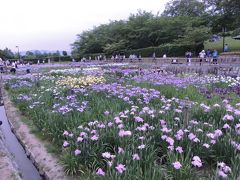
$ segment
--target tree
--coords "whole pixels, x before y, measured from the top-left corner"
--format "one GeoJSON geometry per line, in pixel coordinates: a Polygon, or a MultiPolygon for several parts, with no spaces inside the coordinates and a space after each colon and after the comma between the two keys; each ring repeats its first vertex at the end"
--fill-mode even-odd
{"type": "Polygon", "coordinates": [[[3,54],[5,58],[10,59],[14,58],[14,54],[10,49],[6,48],[3,50],[3,54]]]}
{"type": "Polygon", "coordinates": [[[172,0],[172,1],[167,3],[164,11],[162,15],[165,16],[193,16],[195,17],[203,15],[205,12],[205,7],[204,3],[198,0],[172,0]]]}
{"type": "Polygon", "coordinates": [[[67,56],[67,54],[68,56],[67,51],[62,51],[63,56],[67,56]]]}
{"type": "Polygon", "coordinates": [[[203,0],[206,7],[207,11],[212,17],[212,22],[213,32],[218,32],[222,31],[222,27],[227,28],[227,30],[233,30],[240,26],[240,18],[239,14],[240,10],[240,5],[239,0],[203,0]]]}

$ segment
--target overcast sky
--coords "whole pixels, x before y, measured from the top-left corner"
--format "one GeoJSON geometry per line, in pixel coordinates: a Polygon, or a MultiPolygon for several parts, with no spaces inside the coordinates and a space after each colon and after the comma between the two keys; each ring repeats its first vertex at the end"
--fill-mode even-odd
{"type": "Polygon", "coordinates": [[[127,19],[131,13],[136,13],[138,9],[149,11],[151,11],[155,14],[164,10],[165,4],[170,0],[0,0],[0,49],[4,49],[6,47],[10,48],[13,52],[17,52],[16,45],[19,46],[20,51],[33,50],[65,50],[70,51],[70,44],[73,43],[76,38],[76,34],[80,33],[84,30],[88,30],[98,25],[107,23],[111,20],[127,19]]]}

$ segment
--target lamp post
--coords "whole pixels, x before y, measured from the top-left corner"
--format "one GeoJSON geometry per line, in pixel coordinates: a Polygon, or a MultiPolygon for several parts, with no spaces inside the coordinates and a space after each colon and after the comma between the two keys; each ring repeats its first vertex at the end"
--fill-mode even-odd
{"type": "Polygon", "coordinates": [[[20,63],[20,55],[19,50],[19,46],[16,46],[16,47],[18,50],[18,57],[20,63]]]}
{"type": "Polygon", "coordinates": [[[226,50],[224,49],[225,43],[225,37],[226,27],[224,27],[222,28],[223,36],[222,34],[223,38],[223,52],[226,50]]]}

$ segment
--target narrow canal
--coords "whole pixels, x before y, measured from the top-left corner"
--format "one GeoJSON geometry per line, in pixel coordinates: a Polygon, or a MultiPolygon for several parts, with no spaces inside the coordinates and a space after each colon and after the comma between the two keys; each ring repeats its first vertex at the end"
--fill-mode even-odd
{"type": "MultiPolygon", "coordinates": [[[[23,180],[41,180],[43,179],[40,175],[36,168],[33,164],[31,160],[29,159],[28,158],[22,146],[19,142],[16,137],[12,132],[6,116],[6,114],[4,106],[0,106],[0,121],[2,121],[2,125],[0,125],[0,131],[2,131],[3,137],[4,135],[3,140],[10,153],[13,155],[14,159],[18,166],[23,180]]],[[[1,174],[0,176],[1,178],[1,174]]]]}

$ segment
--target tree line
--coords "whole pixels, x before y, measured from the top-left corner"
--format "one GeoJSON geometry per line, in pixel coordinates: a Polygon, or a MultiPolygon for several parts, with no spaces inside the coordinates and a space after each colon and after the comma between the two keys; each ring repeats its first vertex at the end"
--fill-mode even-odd
{"type": "Polygon", "coordinates": [[[57,50],[56,52],[42,52],[38,50],[32,51],[25,51],[27,52],[23,55],[22,53],[18,54],[18,53],[19,52],[15,53],[10,50],[12,49],[6,48],[2,50],[0,48],[0,58],[5,59],[19,59],[19,55],[21,59],[28,60],[40,59],[55,58],[55,59],[61,57],[69,57],[67,51],[63,51],[61,52],[57,50]]]}
{"type": "Polygon", "coordinates": [[[172,0],[166,4],[164,12],[160,15],[159,14],[155,15],[153,13],[140,10],[135,14],[130,14],[127,20],[111,21],[107,24],[103,24],[99,26],[95,27],[91,30],[84,31],[77,35],[76,41],[72,43],[72,55],[75,57],[81,57],[96,54],[102,54],[111,55],[115,53],[126,52],[134,52],[134,51],[148,48],[152,50],[157,48],[177,46],[186,48],[182,48],[181,51],[191,48],[191,50],[197,52],[203,48],[203,43],[213,34],[218,34],[223,35],[222,31],[223,29],[228,31],[223,33],[225,35],[236,34],[240,33],[240,18],[239,14],[240,10],[240,3],[236,0],[172,0]]]}

